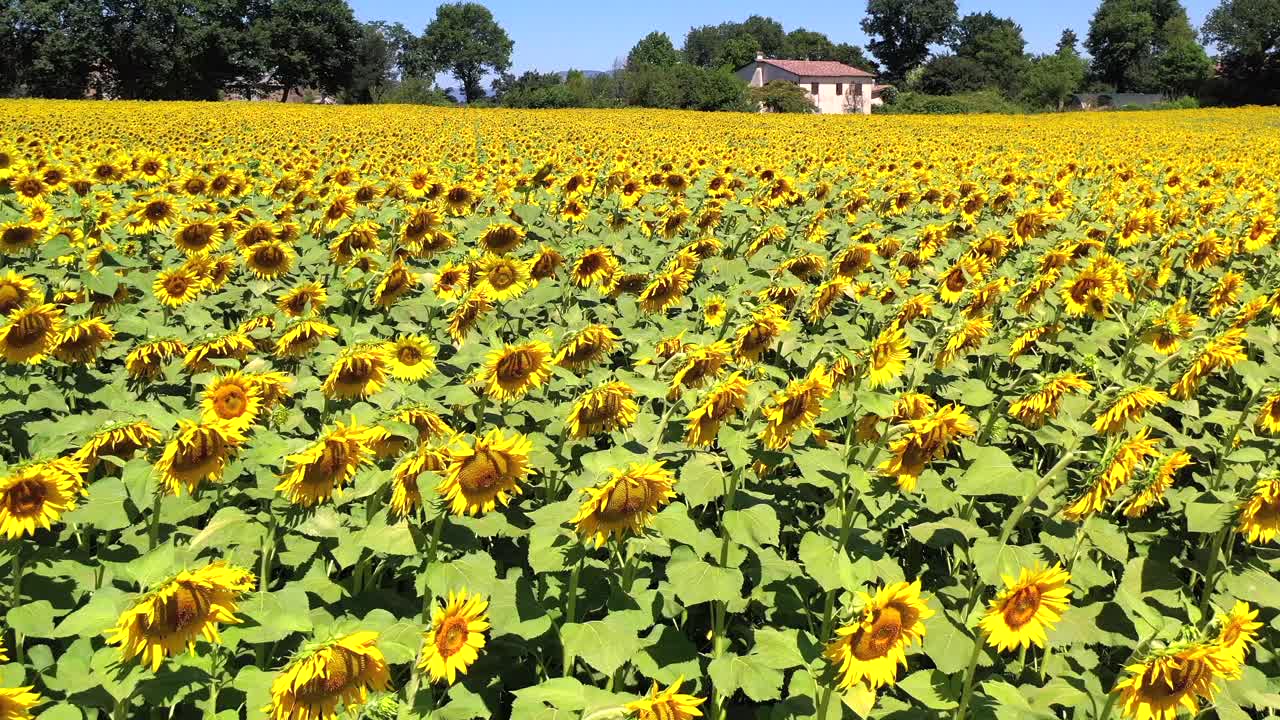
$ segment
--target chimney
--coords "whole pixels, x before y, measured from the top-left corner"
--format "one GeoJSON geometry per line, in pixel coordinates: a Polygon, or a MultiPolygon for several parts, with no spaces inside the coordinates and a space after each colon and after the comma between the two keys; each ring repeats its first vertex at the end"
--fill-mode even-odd
{"type": "Polygon", "coordinates": [[[763,52],[757,52],[756,55],[756,62],[761,61],[765,59],[765,57],[763,52]]]}

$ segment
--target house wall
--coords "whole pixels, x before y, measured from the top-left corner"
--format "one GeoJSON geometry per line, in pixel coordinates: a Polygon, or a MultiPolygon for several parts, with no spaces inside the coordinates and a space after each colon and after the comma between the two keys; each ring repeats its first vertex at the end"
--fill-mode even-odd
{"type": "Polygon", "coordinates": [[[771,64],[758,62],[736,71],[736,76],[747,82],[752,87],[760,87],[772,81],[779,80],[797,84],[811,96],[819,112],[825,114],[840,114],[858,112],[858,99],[862,98],[863,112],[868,114],[871,105],[870,90],[874,81],[870,78],[849,77],[842,78],[798,76],[771,64]],[[836,82],[842,83],[843,94],[836,94],[836,82]],[[813,82],[818,83],[818,93],[813,96],[811,88],[813,82]]]}

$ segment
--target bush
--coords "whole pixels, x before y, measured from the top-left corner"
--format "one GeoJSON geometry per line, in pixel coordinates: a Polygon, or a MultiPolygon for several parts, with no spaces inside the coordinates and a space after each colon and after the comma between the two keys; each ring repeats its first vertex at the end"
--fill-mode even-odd
{"type": "Polygon", "coordinates": [[[954,95],[982,90],[991,84],[986,71],[978,62],[966,57],[951,55],[945,55],[935,58],[925,65],[918,82],[919,90],[925,93],[936,95],[954,95]]]}
{"type": "Polygon", "coordinates": [[[887,103],[874,109],[876,113],[893,114],[929,114],[933,115],[993,113],[1008,114],[1020,114],[1025,112],[1024,108],[1004,98],[999,92],[992,90],[981,91],[948,96],[931,95],[917,92],[900,92],[892,104],[887,103]]]}
{"type": "Polygon", "coordinates": [[[793,83],[780,80],[774,80],[761,87],[751,89],[750,96],[752,101],[763,105],[767,111],[778,113],[815,113],[817,109],[810,97],[801,87],[793,83]]]}
{"type": "Polygon", "coordinates": [[[374,103],[385,104],[408,104],[442,106],[454,105],[454,103],[447,93],[434,86],[433,82],[427,79],[416,77],[409,77],[398,83],[391,84],[372,91],[374,103]]]}

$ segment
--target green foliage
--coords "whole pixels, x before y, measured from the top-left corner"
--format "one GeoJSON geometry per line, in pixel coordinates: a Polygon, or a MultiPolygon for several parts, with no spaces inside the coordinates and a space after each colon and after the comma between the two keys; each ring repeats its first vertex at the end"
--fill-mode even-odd
{"type": "Polygon", "coordinates": [[[345,0],[270,0],[263,14],[254,21],[252,29],[260,48],[258,61],[263,69],[280,88],[282,101],[286,101],[290,92],[299,87],[317,88],[334,96],[349,83],[361,29],[345,0]]]}
{"type": "Polygon", "coordinates": [[[1020,106],[1010,101],[994,90],[987,90],[960,94],[949,96],[940,96],[917,92],[905,92],[899,93],[893,103],[880,106],[873,110],[878,113],[891,114],[932,114],[936,115],[994,113],[1015,114],[1024,111],[1020,106]]]}
{"type": "Polygon", "coordinates": [[[645,67],[670,67],[680,62],[680,55],[674,47],[669,37],[666,33],[654,31],[644,37],[634,45],[627,55],[626,66],[627,70],[635,70],[645,67]]]}
{"type": "Polygon", "coordinates": [[[1028,65],[1022,28],[1009,18],[1000,18],[989,12],[969,14],[960,19],[951,31],[949,37],[950,44],[957,57],[970,59],[980,68],[982,77],[1010,97],[1018,92],[1028,65]]]}
{"type": "Polygon", "coordinates": [[[1085,62],[1075,53],[1061,52],[1039,57],[1032,61],[1023,89],[1023,100],[1033,107],[1061,110],[1069,98],[1079,90],[1084,80],[1087,70],[1085,62]]]}
{"type": "Polygon", "coordinates": [[[377,103],[392,104],[410,104],[444,106],[453,105],[454,101],[447,93],[435,87],[431,81],[423,78],[415,77],[407,77],[397,82],[393,81],[384,83],[373,92],[373,101],[377,103]]]}
{"type": "Polygon", "coordinates": [[[868,0],[866,16],[861,20],[861,29],[872,38],[868,47],[885,69],[886,78],[892,81],[902,80],[908,71],[924,62],[928,56],[930,46],[942,42],[957,19],[957,8],[955,0],[868,0]]]}
{"type": "Polygon", "coordinates": [[[750,97],[752,102],[761,103],[769,112],[788,113],[815,113],[817,109],[808,93],[796,84],[780,80],[776,80],[750,90],[750,97]]]}
{"type": "Polygon", "coordinates": [[[504,72],[510,67],[513,42],[485,6],[471,2],[444,3],[437,8],[435,17],[423,34],[419,47],[424,66],[448,71],[461,83],[465,99],[469,102],[485,97],[482,81],[486,74],[504,72]]]}
{"type": "Polygon", "coordinates": [[[762,52],[767,56],[774,57],[782,53],[786,37],[782,25],[771,18],[754,15],[740,23],[730,22],[690,28],[684,39],[682,54],[687,62],[706,68],[728,67],[734,70],[752,60],[755,52],[762,52]],[[750,55],[743,59],[747,47],[754,47],[750,55]]]}
{"type": "Polygon", "coordinates": [[[1280,0],[1222,0],[1206,17],[1202,32],[1206,41],[1216,46],[1223,79],[1216,92],[1224,98],[1236,102],[1280,103],[1280,0]]]}
{"type": "Polygon", "coordinates": [[[1192,39],[1177,39],[1166,46],[1156,58],[1157,83],[1167,97],[1194,96],[1211,76],[1212,70],[1212,63],[1201,46],[1192,39]]]}
{"type": "Polygon", "coordinates": [[[923,93],[935,95],[952,95],[980,90],[991,86],[993,82],[985,67],[972,58],[958,55],[943,55],[934,58],[924,65],[921,73],[914,85],[923,93]]]}
{"type": "Polygon", "coordinates": [[[1084,44],[1091,56],[1091,72],[1095,79],[1122,92],[1158,92],[1164,90],[1158,58],[1166,49],[1177,43],[1195,42],[1195,35],[1184,8],[1178,0],[1102,0],[1094,15],[1084,44]]]}

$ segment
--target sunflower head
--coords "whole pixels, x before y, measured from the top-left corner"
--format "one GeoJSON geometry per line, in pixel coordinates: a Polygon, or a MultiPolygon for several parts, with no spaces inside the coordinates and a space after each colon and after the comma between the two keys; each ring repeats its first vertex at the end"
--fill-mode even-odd
{"type": "Polygon", "coordinates": [[[36,281],[11,270],[0,276],[0,316],[6,316],[11,312],[32,302],[37,298],[38,291],[36,281]]]}
{"type": "Polygon", "coordinates": [[[599,485],[581,490],[586,497],[572,521],[583,538],[599,547],[612,537],[621,541],[629,534],[640,534],[652,520],[653,516],[675,496],[673,489],[676,477],[660,463],[632,464],[626,470],[610,469],[610,479],[599,485]]]}
{"type": "Polygon", "coordinates": [[[486,251],[495,255],[504,255],[514,250],[524,241],[526,234],[525,229],[511,223],[495,223],[486,228],[480,238],[480,243],[486,251]]]}
{"type": "Polygon", "coordinates": [[[601,361],[617,347],[619,337],[609,326],[594,324],[586,327],[570,336],[555,354],[554,361],[557,365],[576,370],[585,369],[601,361]]]}
{"type": "Polygon", "coordinates": [[[270,705],[262,709],[271,720],[297,720],[319,718],[336,718],[339,704],[350,707],[366,702],[370,691],[382,691],[390,683],[390,672],[384,656],[377,646],[378,632],[358,632],[336,639],[308,646],[283,669],[272,684],[270,705]]]}
{"type": "Polygon", "coordinates": [[[223,422],[240,430],[247,428],[257,420],[263,406],[260,387],[252,378],[239,372],[232,372],[216,378],[205,390],[202,405],[202,419],[206,422],[223,422]]]}
{"type": "Polygon", "coordinates": [[[987,636],[987,642],[1002,652],[1033,645],[1044,647],[1046,640],[1046,631],[1059,619],[1067,604],[1069,574],[1059,566],[1046,569],[1038,567],[1030,569],[1022,568],[1019,578],[1004,577],[1005,588],[992,603],[979,624],[987,636]]]}
{"type": "Polygon", "coordinates": [[[685,677],[681,676],[667,688],[663,690],[655,681],[649,695],[629,703],[625,706],[628,712],[633,714],[640,720],[688,720],[703,716],[698,707],[707,699],[679,692],[684,682],[685,677]]]}
{"type": "Polygon", "coordinates": [[[1232,676],[1235,667],[1231,655],[1218,644],[1198,642],[1164,649],[1126,668],[1128,675],[1117,683],[1112,691],[1119,694],[1120,706],[1126,717],[1171,720],[1176,717],[1180,708],[1187,708],[1193,716],[1198,713],[1201,701],[1211,702],[1218,689],[1216,680],[1232,676]]]}
{"type": "Polygon", "coordinates": [[[485,288],[492,299],[500,302],[517,297],[525,292],[530,286],[531,277],[528,264],[514,257],[491,255],[479,261],[475,282],[476,286],[485,288]]]}
{"type": "Polygon", "coordinates": [[[384,343],[372,343],[352,347],[344,351],[335,362],[322,387],[325,397],[349,399],[355,398],[364,399],[378,392],[386,383],[390,371],[391,359],[384,343]]]}
{"type": "Polygon", "coordinates": [[[486,394],[497,400],[517,400],[544,384],[551,376],[551,347],[543,341],[533,341],[517,345],[508,345],[490,352],[479,378],[484,384],[486,394]]]}
{"type": "Polygon", "coordinates": [[[386,345],[386,351],[389,359],[391,375],[397,379],[412,382],[420,381],[435,371],[435,357],[438,350],[425,335],[405,335],[386,345]]]}
{"type": "Polygon", "coordinates": [[[192,493],[206,481],[215,482],[221,480],[225,468],[236,448],[244,441],[243,426],[218,419],[196,423],[180,419],[178,431],[166,446],[161,458],[154,466],[162,487],[169,494],[180,495],[184,488],[192,493]]]}
{"type": "Polygon", "coordinates": [[[579,398],[572,407],[567,423],[571,437],[582,438],[601,433],[606,433],[631,426],[638,416],[638,405],[634,398],[634,390],[624,382],[616,381],[590,390],[579,398]]]}
{"type": "Polygon", "coordinates": [[[28,305],[11,312],[0,327],[0,355],[6,362],[16,364],[32,364],[40,362],[53,347],[58,339],[63,320],[63,312],[50,303],[28,305]]]}
{"type": "Polygon", "coordinates": [[[83,484],[83,476],[87,469],[80,461],[68,457],[52,461],[38,462],[19,467],[0,479],[0,532],[12,539],[34,534],[38,528],[48,529],[66,512],[74,508],[83,484]]]}
{"type": "Polygon", "coordinates": [[[192,301],[210,284],[208,279],[202,277],[193,269],[186,266],[181,266],[168,270],[158,272],[152,286],[153,293],[162,304],[168,307],[177,307],[192,301]]]}
{"type": "Polygon", "coordinates": [[[848,688],[861,682],[872,690],[895,683],[899,666],[906,666],[905,647],[923,639],[925,632],[924,620],[933,615],[920,592],[920,580],[911,583],[899,582],[883,587],[875,595],[859,594],[863,605],[854,622],[839,629],[835,640],[826,647],[825,654],[840,673],[840,688],[848,688]]]}
{"type": "Polygon", "coordinates": [[[453,684],[458,674],[466,674],[468,669],[477,659],[486,642],[485,633],[490,627],[487,616],[488,601],[483,596],[469,593],[463,589],[456,593],[450,592],[446,604],[432,608],[432,625],[424,635],[422,651],[418,663],[418,668],[429,674],[432,681],[453,684]]]}
{"type": "Polygon", "coordinates": [[[163,436],[146,419],[111,424],[95,433],[75,454],[75,458],[89,467],[95,465],[102,456],[112,456],[127,460],[138,450],[144,450],[161,442],[163,436]]]}
{"type": "Polygon", "coordinates": [[[352,482],[359,468],[371,462],[374,454],[371,444],[372,435],[369,428],[359,426],[354,421],[349,426],[336,422],[336,427],[301,451],[285,458],[287,471],[275,490],[283,492],[292,503],[306,507],[311,507],[329,500],[333,494],[352,482]]]}
{"type": "Polygon", "coordinates": [[[500,503],[507,506],[513,496],[523,493],[521,484],[532,471],[529,465],[529,455],[533,444],[525,437],[517,432],[508,438],[500,429],[493,429],[472,444],[459,441],[449,448],[450,463],[444,478],[436,488],[455,515],[471,514],[476,515],[493,510],[500,503]]]}

